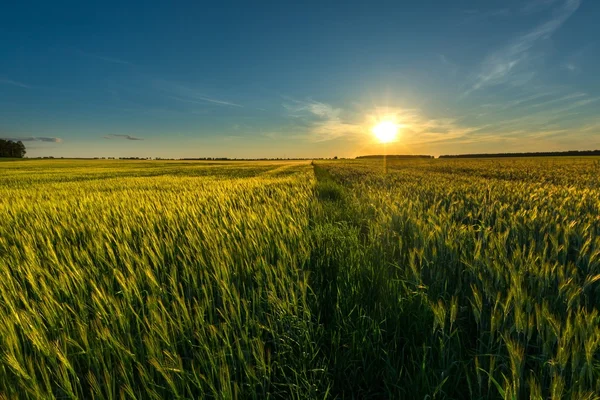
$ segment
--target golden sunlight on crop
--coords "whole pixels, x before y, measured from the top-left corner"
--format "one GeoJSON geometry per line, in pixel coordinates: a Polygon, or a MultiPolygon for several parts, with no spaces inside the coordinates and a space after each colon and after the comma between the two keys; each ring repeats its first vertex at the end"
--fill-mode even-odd
{"type": "Polygon", "coordinates": [[[389,143],[395,141],[397,134],[398,129],[398,125],[391,121],[382,121],[373,127],[372,131],[378,140],[382,143],[389,143]]]}

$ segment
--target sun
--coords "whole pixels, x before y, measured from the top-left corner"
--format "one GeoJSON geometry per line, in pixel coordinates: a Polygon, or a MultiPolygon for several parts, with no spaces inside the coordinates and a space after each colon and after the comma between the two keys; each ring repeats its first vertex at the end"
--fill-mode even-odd
{"type": "Polygon", "coordinates": [[[393,142],[396,138],[398,127],[398,125],[391,121],[383,121],[373,127],[372,131],[377,138],[381,143],[388,143],[393,142]]]}

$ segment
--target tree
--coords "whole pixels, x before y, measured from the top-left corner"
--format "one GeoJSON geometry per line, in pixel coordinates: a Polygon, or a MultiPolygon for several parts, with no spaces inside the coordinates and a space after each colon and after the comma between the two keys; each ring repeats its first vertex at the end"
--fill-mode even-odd
{"type": "Polygon", "coordinates": [[[10,140],[0,139],[0,157],[15,158],[23,158],[26,153],[26,149],[24,145],[21,141],[14,141],[10,140]]]}
{"type": "Polygon", "coordinates": [[[20,141],[17,141],[16,143],[14,157],[17,158],[22,158],[24,157],[26,153],[26,149],[24,144],[20,141]]]}

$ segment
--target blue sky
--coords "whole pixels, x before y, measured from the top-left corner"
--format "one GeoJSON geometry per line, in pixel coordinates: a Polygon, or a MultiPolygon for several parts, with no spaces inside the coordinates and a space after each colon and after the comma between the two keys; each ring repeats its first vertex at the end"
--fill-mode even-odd
{"type": "Polygon", "coordinates": [[[593,0],[423,0],[418,1],[212,2],[73,2],[21,1],[3,5],[0,15],[0,138],[24,139],[29,156],[270,157],[350,157],[383,152],[371,133],[372,125],[387,118],[401,125],[397,143],[386,145],[389,153],[423,154],[600,149],[600,9],[600,2],[593,0]]]}

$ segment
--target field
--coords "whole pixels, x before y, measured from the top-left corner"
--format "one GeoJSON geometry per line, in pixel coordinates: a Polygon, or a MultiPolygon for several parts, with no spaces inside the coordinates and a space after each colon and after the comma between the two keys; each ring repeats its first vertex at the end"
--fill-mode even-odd
{"type": "Polygon", "coordinates": [[[304,162],[207,162],[31,160],[0,162],[0,399],[248,399],[402,398],[411,399],[563,399],[600,399],[600,164],[598,157],[510,159],[389,160],[387,175],[380,160],[347,160],[304,162]]]}

